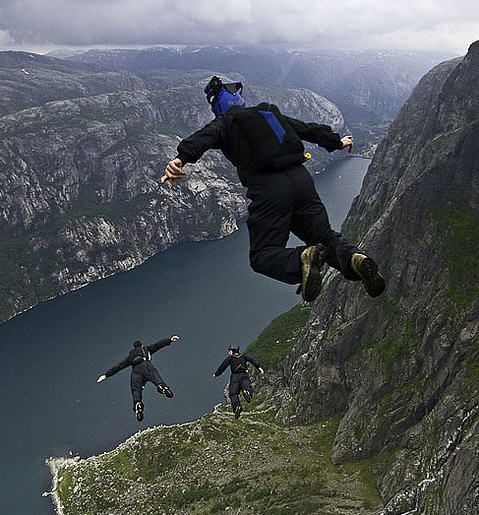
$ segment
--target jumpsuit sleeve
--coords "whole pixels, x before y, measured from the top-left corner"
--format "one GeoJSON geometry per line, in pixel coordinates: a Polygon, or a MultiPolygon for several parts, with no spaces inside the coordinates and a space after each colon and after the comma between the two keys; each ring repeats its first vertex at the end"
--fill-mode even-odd
{"type": "Polygon", "coordinates": [[[184,166],[187,163],[196,163],[208,149],[220,149],[222,146],[226,128],[224,117],[220,116],[205,126],[181,141],[177,148],[178,153],[177,158],[181,159],[184,166]]]}
{"type": "Polygon", "coordinates": [[[329,152],[340,149],[343,147],[339,133],[334,132],[330,126],[311,122],[309,123],[289,117],[285,116],[286,119],[301,139],[313,143],[315,143],[324,148],[329,152]]]}
{"type": "Polygon", "coordinates": [[[150,353],[152,354],[159,350],[160,349],[171,344],[171,340],[170,338],[166,338],[159,341],[153,344],[146,346],[150,353]]]}
{"type": "Polygon", "coordinates": [[[113,375],[127,367],[131,365],[129,358],[130,357],[127,357],[119,363],[111,368],[105,372],[105,377],[109,377],[113,375]]]}
{"type": "Polygon", "coordinates": [[[231,359],[231,356],[228,356],[221,364],[218,368],[214,374],[217,377],[223,373],[226,369],[230,363],[231,359]]]}
{"type": "Polygon", "coordinates": [[[258,361],[254,358],[248,355],[245,355],[245,357],[246,361],[250,363],[257,369],[261,368],[260,367],[260,365],[258,361]]]}

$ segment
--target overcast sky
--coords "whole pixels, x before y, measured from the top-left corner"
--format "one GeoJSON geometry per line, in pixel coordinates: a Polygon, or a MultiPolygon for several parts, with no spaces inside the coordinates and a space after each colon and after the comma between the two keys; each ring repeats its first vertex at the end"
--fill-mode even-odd
{"type": "Polygon", "coordinates": [[[479,0],[290,0],[0,0],[0,49],[27,49],[33,51],[46,51],[54,48],[107,46],[120,47],[163,44],[253,44],[291,48],[384,48],[438,50],[464,54],[471,43],[479,38],[479,0]]]}

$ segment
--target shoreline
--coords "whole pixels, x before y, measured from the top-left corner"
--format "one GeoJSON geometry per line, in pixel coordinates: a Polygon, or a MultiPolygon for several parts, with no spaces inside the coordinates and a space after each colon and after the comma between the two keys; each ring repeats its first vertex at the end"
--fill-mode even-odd
{"type": "Polygon", "coordinates": [[[162,429],[186,427],[195,424],[205,416],[218,414],[218,409],[225,406],[224,404],[216,404],[211,412],[207,412],[193,420],[185,422],[173,424],[162,424],[149,427],[137,431],[115,447],[102,453],[85,457],[78,456],[68,457],[50,457],[45,459],[45,463],[49,470],[52,478],[51,483],[51,491],[47,492],[43,492],[42,496],[47,497],[51,497],[55,515],[64,515],[61,502],[57,490],[58,484],[60,479],[58,473],[62,466],[72,466],[83,461],[88,461],[92,462],[99,459],[112,452],[126,448],[135,442],[140,437],[148,433],[162,429]]]}
{"type": "Polygon", "coordinates": [[[245,223],[245,219],[239,217],[236,221],[236,226],[231,232],[215,237],[198,240],[191,240],[182,242],[178,242],[167,245],[151,255],[143,257],[136,260],[133,256],[131,263],[124,265],[116,270],[109,272],[101,273],[95,278],[83,284],[73,286],[72,288],[61,291],[55,295],[43,299],[39,299],[36,303],[29,306],[11,315],[7,318],[0,321],[0,325],[5,323],[42,304],[53,300],[64,295],[72,293],[88,286],[94,283],[121,273],[125,273],[133,270],[159,254],[174,248],[181,244],[196,243],[210,241],[218,241],[230,236],[239,230],[239,224],[245,223]]]}

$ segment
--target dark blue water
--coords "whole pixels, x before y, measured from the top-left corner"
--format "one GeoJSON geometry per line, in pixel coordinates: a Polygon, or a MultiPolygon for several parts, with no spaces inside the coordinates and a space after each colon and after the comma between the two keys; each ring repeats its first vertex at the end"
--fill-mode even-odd
{"type": "MultiPolygon", "coordinates": [[[[223,240],[182,245],[155,256],[136,269],[95,283],[77,291],[42,304],[0,326],[0,359],[3,369],[0,380],[3,412],[0,434],[0,494],[1,512],[11,515],[48,514],[53,512],[49,499],[40,495],[50,487],[50,477],[43,460],[50,456],[64,456],[71,452],[85,456],[111,449],[139,429],[154,425],[181,422],[196,419],[224,399],[222,393],[229,374],[215,381],[210,376],[226,354],[227,345],[235,343],[244,349],[272,319],[298,302],[294,288],[255,274],[248,267],[248,238],[244,225],[239,231],[223,240]],[[133,341],[139,338],[147,344],[176,333],[183,339],[154,355],[153,362],[176,394],[172,401],[159,395],[151,385],[144,390],[146,408],[144,422],[138,425],[131,408],[128,369],[99,384],[95,380],[108,368],[125,357],[133,341]]],[[[369,161],[352,157],[329,168],[314,180],[328,209],[333,227],[339,227],[353,198],[357,194],[369,161]]]]}

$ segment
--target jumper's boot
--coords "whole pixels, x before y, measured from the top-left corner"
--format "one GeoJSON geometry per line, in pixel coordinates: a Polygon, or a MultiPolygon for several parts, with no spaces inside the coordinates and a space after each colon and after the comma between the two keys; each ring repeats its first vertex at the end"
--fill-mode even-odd
{"type": "Polygon", "coordinates": [[[235,419],[239,419],[240,415],[242,411],[242,407],[241,404],[238,404],[235,409],[234,411],[234,415],[235,419]]]}
{"type": "Polygon", "coordinates": [[[248,390],[244,389],[243,388],[242,394],[243,392],[243,396],[246,401],[246,402],[250,403],[252,399],[252,395],[251,394],[248,390]]]}
{"type": "Polygon", "coordinates": [[[305,301],[310,302],[317,298],[321,290],[322,281],[321,272],[321,268],[325,262],[326,258],[326,249],[322,244],[317,244],[319,245],[307,247],[301,254],[302,270],[301,295],[305,301]]]}
{"type": "Polygon", "coordinates": [[[368,294],[373,298],[382,294],[385,289],[385,281],[379,272],[377,265],[373,259],[363,254],[358,253],[354,253],[351,258],[351,267],[361,279],[368,294]]]}
{"type": "Polygon", "coordinates": [[[138,422],[141,422],[143,419],[143,414],[144,406],[142,402],[140,401],[139,401],[135,403],[134,409],[138,422]]]}
{"type": "Polygon", "coordinates": [[[173,397],[173,393],[167,385],[163,383],[161,383],[157,385],[157,390],[160,394],[164,394],[166,397],[171,398],[173,397]]]}

